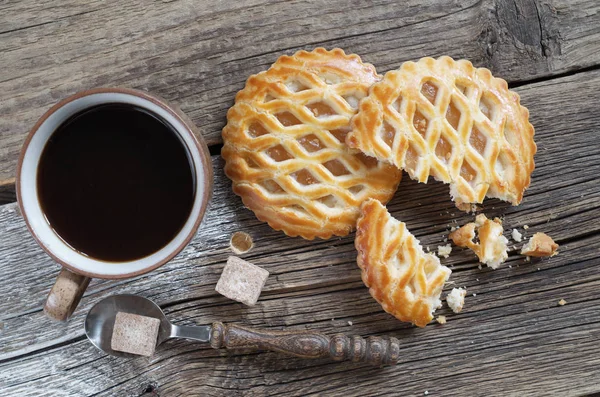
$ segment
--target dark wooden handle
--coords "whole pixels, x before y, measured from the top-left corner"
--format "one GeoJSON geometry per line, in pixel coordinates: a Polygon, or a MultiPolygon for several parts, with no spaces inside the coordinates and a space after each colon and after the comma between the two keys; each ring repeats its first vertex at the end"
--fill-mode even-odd
{"type": "Polygon", "coordinates": [[[323,334],[304,331],[272,331],[255,329],[234,325],[225,325],[219,321],[212,324],[211,346],[216,349],[224,347],[228,349],[245,348],[250,348],[280,352],[304,358],[317,358],[330,357],[335,361],[350,360],[357,362],[367,362],[374,365],[395,365],[399,357],[399,340],[392,337],[387,338],[372,336],[367,339],[357,336],[350,337],[338,334],[330,337],[323,334]]]}

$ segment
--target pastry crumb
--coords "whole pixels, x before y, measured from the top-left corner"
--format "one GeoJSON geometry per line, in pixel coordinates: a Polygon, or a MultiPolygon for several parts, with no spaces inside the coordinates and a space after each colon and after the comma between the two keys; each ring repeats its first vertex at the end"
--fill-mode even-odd
{"type": "Polygon", "coordinates": [[[439,315],[438,317],[437,315],[436,321],[440,324],[446,324],[447,321],[445,316],[443,315],[439,315]]]}
{"type": "Polygon", "coordinates": [[[526,244],[522,248],[520,254],[525,255],[529,257],[533,256],[536,257],[551,257],[557,254],[557,250],[559,245],[554,242],[551,237],[550,237],[544,233],[539,232],[534,234],[526,244]]]}
{"type": "Polygon", "coordinates": [[[562,299],[561,300],[560,299],[558,303],[560,306],[564,306],[567,302],[566,300],[562,299]]]}
{"type": "Polygon", "coordinates": [[[351,326],[353,325],[353,322],[351,321],[347,321],[348,325],[351,326]]]}
{"type": "Polygon", "coordinates": [[[529,228],[529,226],[528,225],[524,225],[523,228],[524,230],[528,230],[529,228]]]}
{"type": "Polygon", "coordinates": [[[424,391],[424,395],[426,395],[426,396],[430,393],[427,391],[428,390],[424,391]]]}
{"type": "Polygon", "coordinates": [[[499,218],[489,219],[483,214],[478,214],[474,222],[469,223],[450,233],[449,237],[457,246],[470,248],[478,257],[480,262],[485,264],[493,269],[498,268],[508,257],[508,240],[503,235],[502,221],[499,218]],[[475,242],[476,238],[480,241],[475,242]]]}
{"type": "Polygon", "coordinates": [[[517,229],[513,229],[511,235],[512,235],[512,239],[516,242],[521,242],[522,240],[522,235],[517,229]]]}
{"type": "Polygon", "coordinates": [[[438,256],[441,257],[448,258],[451,252],[452,252],[452,248],[450,244],[448,244],[444,246],[438,246],[438,256]]]}
{"type": "Polygon", "coordinates": [[[453,288],[451,292],[446,296],[446,301],[451,310],[455,313],[459,313],[462,311],[464,304],[464,299],[466,295],[467,291],[462,288],[453,288]]]}

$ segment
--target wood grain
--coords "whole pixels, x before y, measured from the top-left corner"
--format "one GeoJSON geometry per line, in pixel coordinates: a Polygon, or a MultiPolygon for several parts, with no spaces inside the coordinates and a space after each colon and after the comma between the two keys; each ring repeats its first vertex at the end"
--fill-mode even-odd
{"type": "Polygon", "coordinates": [[[406,2],[345,0],[246,0],[242,2],[154,1],[90,1],[66,0],[56,4],[50,0],[28,1],[0,3],[0,71],[0,181],[13,177],[18,152],[27,132],[44,112],[60,99],[83,89],[100,86],[125,86],[148,90],[178,104],[202,130],[209,144],[219,144],[226,111],[249,75],[265,69],[281,55],[318,46],[339,47],[358,54],[383,72],[399,66],[403,61],[443,55],[469,59],[515,84],[599,65],[600,19],[596,0],[503,0],[434,1],[410,0],[406,2]]]}
{"type": "MultiPolygon", "coordinates": [[[[215,194],[199,234],[179,256],[153,273],[122,281],[93,280],[72,319],[66,324],[55,324],[43,316],[42,305],[58,269],[29,236],[15,204],[0,206],[0,395],[80,396],[149,395],[257,396],[356,395],[439,395],[581,395],[600,392],[597,380],[600,375],[600,277],[598,273],[600,237],[600,189],[596,180],[600,169],[600,117],[596,116],[599,99],[600,71],[595,70],[518,87],[524,105],[530,109],[539,149],[532,184],[521,205],[516,208],[492,199],[484,204],[486,216],[504,216],[505,233],[516,227],[528,237],[539,230],[548,233],[561,245],[558,256],[545,260],[528,262],[516,253],[522,244],[515,243],[507,263],[497,270],[479,269],[473,253],[455,248],[450,258],[441,260],[453,270],[451,286],[466,286],[469,293],[463,313],[455,315],[445,306],[436,313],[446,315],[449,323],[417,329],[384,313],[361,282],[352,237],[311,241],[289,238],[257,221],[231,192],[229,181],[222,174],[222,161],[214,156],[215,194]],[[137,293],[155,300],[177,325],[207,324],[218,321],[276,330],[307,330],[329,334],[392,336],[400,340],[400,360],[396,367],[377,368],[345,362],[335,363],[327,359],[305,360],[268,353],[215,351],[210,346],[180,341],[163,344],[153,358],[120,359],[99,353],[85,338],[82,327],[84,315],[100,298],[117,293],[137,293]],[[271,274],[257,306],[246,307],[215,294],[214,287],[230,251],[229,238],[236,230],[250,233],[256,246],[242,257],[268,270],[271,274]],[[557,304],[561,298],[568,302],[564,307],[557,304]]],[[[423,185],[405,178],[389,208],[430,249],[444,244],[450,227],[472,221],[472,216],[457,211],[448,196],[448,187],[438,183],[423,185]]]]}

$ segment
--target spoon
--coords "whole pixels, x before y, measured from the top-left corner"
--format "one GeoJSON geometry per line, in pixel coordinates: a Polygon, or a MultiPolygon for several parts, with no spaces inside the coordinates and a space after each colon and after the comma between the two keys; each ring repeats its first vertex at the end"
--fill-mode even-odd
{"type": "Polygon", "coordinates": [[[385,338],[374,335],[366,339],[359,336],[348,337],[340,334],[332,336],[308,331],[279,331],[255,329],[231,324],[225,325],[220,322],[215,322],[211,325],[199,326],[180,326],[170,323],[158,305],[146,298],[134,295],[115,295],[106,298],[95,304],[85,318],[85,331],[88,338],[97,348],[112,356],[135,357],[131,354],[111,349],[111,340],[116,313],[123,312],[160,319],[157,341],[157,346],[170,339],[180,338],[209,343],[213,348],[270,350],[303,358],[321,358],[328,357],[336,361],[349,360],[379,365],[396,364],[399,356],[399,340],[393,337],[385,338]]]}

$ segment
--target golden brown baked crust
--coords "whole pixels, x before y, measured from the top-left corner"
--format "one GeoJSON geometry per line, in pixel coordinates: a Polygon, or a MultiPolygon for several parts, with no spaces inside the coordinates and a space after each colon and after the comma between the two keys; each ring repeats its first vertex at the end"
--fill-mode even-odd
{"type": "Polygon", "coordinates": [[[352,130],[346,141],[350,147],[358,148],[366,154],[388,162],[407,171],[411,178],[426,183],[429,176],[450,184],[451,195],[459,208],[469,210],[472,203],[481,203],[485,196],[499,198],[517,205],[521,202],[524,191],[529,185],[536,151],[533,126],[528,121],[529,111],[520,104],[519,94],[509,90],[506,81],[493,77],[488,69],[475,67],[467,60],[456,61],[445,56],[437,59],[424,58],[416,62],[406,62],[397,70],[388,72],[381,81],[372,86],[367,97],[360,102],[358,114],[352,119],[352,130]]]}
{"type": "Polygon", "coordinates": [[[508,257],[508,241],[503,235],[503,229],[501,220],[497,218],[493,220],[488,219],[484,214],[479,214],[476,218],[475,222],[468,223],[449,234],[449,238],[458,246],[468,248],[475,252],[478,257],[480,262],[485,264],[494,269],[500,266],[508,257]],[[476,231],[478,239],[476,243],[476,231]]]}
{"type": "Polygon", "coordinates": [[[417,240],[407,229],[404,223],[392,218],[385,207],[378,200],[370,199],[362,204],[356,232],[355,245],[358,252],[357,262],[362,271],[362,279],[373,297],[386,311],[402,321],[411,322],[420,327],[426,326],[433,318],[433,312],[441,305],[440,296],[443,286],[451,274],[451,270],[441,265],[439,259],[434,255],[425,253],[417,240]]]}
{"type": "Polygon", "coordinates": [[[370,196],[386,202],[393,196],[401,177],[401,172],[394,167],[368,157],[357,150],[350,150],[345,143],[345,136],[350,129],[349,121],[356,112],[359,100],[367,95],[369,86],[380,78],[372,65],[363,63],[357,55],[346,55],[340,48],[329,51],[318,48],[311,52],[300,51],[292,56],[282,56],[266,71],[250,77],[244,89],[237,94],[235,104],[227,113],[228,122],[222,133],[224,141],[222,155],[226,162],[225,173],[233,181],[233,190],[260,220],[267,222],[272,228],[283,231],[290,236],[301,236],[308,239],[347,235],[355,226],[361,202],[370,196]]]}
{"type": "Polygon", "coordinates": [[[556,255],[559,245],[554,242],[553,239],[544,233],[538,232],[533,235],[530,239],[528,243],[524,245],[521,251],[521,255],[531,256],[538,257],[550,257],[556,255]]]}

